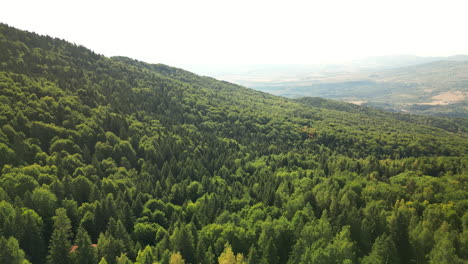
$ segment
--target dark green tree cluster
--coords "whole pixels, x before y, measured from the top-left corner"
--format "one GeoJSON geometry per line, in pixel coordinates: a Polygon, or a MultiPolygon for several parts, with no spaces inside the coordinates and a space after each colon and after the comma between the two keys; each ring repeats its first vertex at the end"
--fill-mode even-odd
{"type": "Polygon", "coordinates": [[[295,101],[273,96],[163,65],[152,65],[122,57],[108,58],[65,41],[21,31],[0,23],[0,263],[106,263],[110,264],[183,263],[191,264],[240,263],[256,264],[305,263],[461,263],[468,260],[468,144],[466,120],[396,115],[370,109],[305,100],[295,101]]]}

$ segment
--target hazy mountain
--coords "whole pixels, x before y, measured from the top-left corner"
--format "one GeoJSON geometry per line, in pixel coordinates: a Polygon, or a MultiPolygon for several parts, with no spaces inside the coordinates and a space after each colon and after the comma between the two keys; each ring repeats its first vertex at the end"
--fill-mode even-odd
{"type": "Polygon", "coordinates": [[[355,62],[346,66],[334,66],[324,67],[314,66],[298,68],[278,67],[282,71],[275,74],[266,67],[261,71],[247,71],[237,74],[219,76],[220,78],[244,85],[251,88],[281,96],[291,97],[316,96],[367,105],[394,111],[405,111],[422,114],[443,115],[467,117],[468,112],[466,100],[468,91],[468,76],[467,55],[458,55],[445,58],[433,57],[395,56],[377,57],[355,62]]]}
{"type": "Polygon", "coordinates": [[[468,55],[457,55],[446,57],[426,57],[410,55],[389,55],[387,56],[382,56],[370,57],[358,60],[351,61],[351,65],[356,67],[364,69],[383,69],[410,66],[438,61],[442,60],[455,61],[468,61],[468,55]]]}

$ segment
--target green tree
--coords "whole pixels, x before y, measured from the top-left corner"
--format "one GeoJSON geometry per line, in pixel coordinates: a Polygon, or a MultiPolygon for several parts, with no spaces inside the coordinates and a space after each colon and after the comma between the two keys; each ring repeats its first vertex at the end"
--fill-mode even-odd
{"type": "Polygon", "coordinates": [[[29,263],[25,258],[25,253],[20,249],[18,241],[13,237],[9,237],[7,240],[4,236],[0,236],[0,263],[23,264],[29,263]]]}
{"type": "Polygon", "coordinates": [[[36,188],[32,193],[33,208],[43,219],[47,219],[53,216],[55,211],[57,207],[57,198],[53,193],[48,190],[44,188],[36,188]]]}
{"type": "Polygon", "coordinates": [[[218,259],[218,263],[221,264],[246,264],[245,260],[244,262],[244,257],[243,255],[239,253],[235,256],[230,245],[226,243],[224,251],[221,254],[218,259]]]}
{"type": "Polygon", "coordinates": [[[124,242],[120,239],[114,237],[108,232],[107,231],[105,235],[101,233],[98,239],[97,248],[98,246],[98,257],[104,257],[107,261],[108,259],[109,264],[115,264],[116,260],[116,258],[122,254],[123,253],[125,253],[125,247],[124,242]]]}
{"type": "Polygon", "coordinates": [[[429,263],[432,264],[438,263],[439,264],[455,264],[462,263],[461,259],[457,256],[452,237],[454,236],[450,232],[450,228],[448,222],[443,222],[440,228],[435,232],[434,236],[435,244],[432,250],[429,255],[429,263]]]}
{"type": "Polygon", "coordinates": [[[224,251],[221,254],[218,259],[218,263],[221,264],[236,264],[236,259],[231,247],[228,243],[227,245],[226,243],[224,251]]]}
{"type": "Polygon", "coordinates": [[[155,240],[157,231],[157,225],[152,223],[137,223],[134,227],[133,237],[139,242],[143,245],[154,245],[155,240]]]}
{"type": "Polygon", "coordinates": [[[75,246],[77,247],[74,254],[75,254],[74,259],[76,264],[93,264],[97,262],[97,260],[96,251],[92,245],[91,241],[88,234],[84,228],[80,227],[78,230],[75,241],[75,246]]]}
{"type": "Polygon", "coordinates": [[[145,249],[139,251],[136,259],[137,263],[142,264],[152,264],[156,259],[154,253],[154,248],[148,245],[144,248],[145,249]]]}
{"type": "Polygon", "coordinates": [[[116,264],[133,264],[133,262],[128,258],[126,254],[122,253],[118,258],[117,256],[116,262],[117,260],[116,264]]]}
{"type": "Polygon", "coordinates": [[[365,256],[362,261],[363,264],[385,263],[388,264],[395,264],[399,263],[399,261],[395,245],[394,243],[388,235],[382,235],[376,239],[372,247],[372,250],[369,255],[365,256]]]}
{"type": "Polygon", "coordinates": [[[29,258],[33,263],[41,263],[44,261],[46,250],[46,245],[42,234],[43,230],[43,223],[41,217],[34,211],[30,209],[25,209],[21,215],[21,219],[20,223],[24,229],[20,240],[20,244],[29,258]]]}
{"type": "Polygon", "coordinates": [[[260,261],[261,264],[274,264],[278,263],[278,256],[277,249],[273,240],[273,238],[269,238],[265,245],[263,247],[263,252],[260,261]]]}
{"type": "Polygon", "coordinates": [[[17,220],[17,211],[16,211],[14,206],[8,202],[6,201],[0,201],[0,235],[7,236],[18,236],[18,229],[16,225],[15,224],[17,220]]]}
{"type": "Polygon", "coordinates": [[[333,241],[333,252],[334,258],[336,263],[343,263],[348,260],[350,263],[354,263],[356,258],[355,253],[355,247],[354,243],[351,238],[350,226],[345,226],[340,233],[336,235],[333,241]]]}
{"type": "Polygon", "coordinates": [[[193,263],[194,259],[194,251],[193,238],[192,234],[187,226],[183,224],[179,224],[174,230],[174,231],[170,238],[170,243],[172,250],[176,251],[181,253],[185,260],[186,259],[188,263],[193,263]]]}
{"type": "Polygon", "coordinates": [[[71,239],[71,225],[70,220],[67,216],[65,208],[59,208],[56,210],[56,214],[53,218],[54,224],[54,229],[49,245],[49,254],[47,258],[48,263],[53,264],[70,264],[71,262],[69,253],[71,248],[70,237],[71,239]]]}
{"type": "Polygon", "coordinates": [[[179,252],[176,252],[171,254],[169,264],[185,264],[185,261],[182,256],[179,252]]]}

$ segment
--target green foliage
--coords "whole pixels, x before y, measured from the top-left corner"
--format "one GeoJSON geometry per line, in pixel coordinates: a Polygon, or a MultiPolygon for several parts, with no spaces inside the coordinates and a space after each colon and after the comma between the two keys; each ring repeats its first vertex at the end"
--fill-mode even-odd
{"type": "Polygon", "coordinates": [[[34,211],[30,209],[24,209],[21,215],[20,225],[24,228],[20,240],[20,244],[31,261],[33,263],[41,263],[45,256],[46,250],[46,244],[43,237],[43,222],[40,216],[34,211]]]}
{"type": "Polygon", "coordinates": [[[54,230],[51,237],[49,245],[49,254],[47,258],[48,263],[53,264],[67,264],[71,263],[70,253],[71,245],[70,239],[71,237],[71,226],[70,219],[67,217],[65,208],[60,208],[56,210],[56,214],[53,218],[54,222],[54,230]]]}
{"type": "Polygon", "coordinates": [[[299,102],[258,92],[163,65],[153,65],[121,57],[108,58],[64,41],[25,32],[0,24],[0,233],[3,258],[29,261],[36,263],[162,263],[176,262],[216,264],[219,259],[241,263],[441,263],[467,260],[468,237],[467,190],[468,146],[466,122],[452,119],[397,115],[325,101],[299,102]]]}
{"type": "Polygon", "coordinates": [[[230,245],[226,243],[224,251],[221,254],[218,259],[218,264],[245,264],[244,258],[242,254],[238,253],[240,254],[234,255],[234,253],[230,245]]]}
{"type": "Polygon", "coordinates": [[[440,228],[435,232],[434,236],[435,244],[432,250],[429,255],[429,264],[440,263],[462,263],[462,260],[460,260],[455,251],[455,248],[453,244],[454,239],[450,237],[454,235],[450,232],[448,223],[444,222],[440,228]]]}
{"type": "Polygon", "coordinates": [[[394,242],[392,241],[390,237],[386,235],[382,235],[376,239],[372,247],[372,250],[369,255],[365,256],[361,262],[365,264],[376,263],[386,263],[390,264],[395,263],[400,263],[394,242]]]}
{"type": "Polygon", "coordinates": [[[81,227],[78,230],[75,241],[75,246],[77,247],[74,253],[75,255],[72,257],[74,261],[72,262],[79,264],[92,264],[97,262],[97,258],[95,249],[94,248],[91,243],[91,241],[85,229],[81,227]]]}
{"type": "Polygon", "coordinates": [[[140,264],[151,264],[156,260],[153,251],[154,253],[154,249],[150,246],[148,244],[144,249],[139,251],[136,260],[136,262],[140,264]]]}
{"type": "Polygon", "coordinates": [[[25,264],[30,263],[23,257],[25,257],[25,253],[20,249],[18,241],[13,237],[9,237],[8,239],[4,238],[6,237],[0,236],[0,262],[2,263],[21,264],[25,264]]]}

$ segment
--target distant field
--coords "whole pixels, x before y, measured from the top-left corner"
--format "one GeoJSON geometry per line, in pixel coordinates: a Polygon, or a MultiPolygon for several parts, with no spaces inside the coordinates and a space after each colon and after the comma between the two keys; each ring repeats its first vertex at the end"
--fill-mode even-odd
{"type": "Polygon", "coordinates": [[[398,112],[410,112],[420,114],[452,116],[457,117],[468,117],[468,61],[436,61],[428,63],[404,67],[380,70],[353,70],[335,72],[331,71],[319,73],[315,72],[304,74],[293,74],[271,75],[255,72],[236,75],[225,75],[220,78],[230,81],[255,89],[277,95],[293,98],[297,98],[306,96],[321,97],[349,102],[357,104],[370,106],[398,112]]]}

